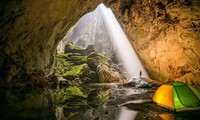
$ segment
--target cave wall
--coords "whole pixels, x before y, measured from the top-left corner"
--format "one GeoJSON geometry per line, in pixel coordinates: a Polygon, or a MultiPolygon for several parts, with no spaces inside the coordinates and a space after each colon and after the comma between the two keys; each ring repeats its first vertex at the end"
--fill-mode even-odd
{"type": "Polygon", "coordinates": [[[119,11],[115,12],[121,12],[122,14],[119,19],[121,20],[124,29],[132,44],[139,55],[150,75],[152,79],[159,80],[164,82],[175,81],[182,81],[189,84],[200,84],[200,4],[198,0],[122,0],[122,1],[119,11]]]}
{"type": "MultiPolygon", "coordinates": [[[[183,81],[190,84],[200,84],[200,4],[197,0],[104,0],[107,6],[110,6],[118,19],[132,44],[137,52],[149,73],[152,79],[158,80],[166,82],[176,80],[183,81]]],[[[54,64],[54,56],[58,42],[62,39],[72,25],[77,22],[78,19],[86,13],[93,10],[102,0],[43,0],[39,1],[23,0],[1,0],[0,3],[0,54],[0,77],[8,82],[14,84],[26,76],[32,76],[36,75],[47,76],[50,74],[54,64]]]]}
{"type": "Polygon", "coordinates": [[[31,0],[0,0],[0,19],[1,17],[0,26],[1,30],[0,31],[0,73],[1,79],[5,80],[9,83],[16,84],[19,80],[26,79],[25,77],[38,76],[44,77],[49,75],[54,65],[54,60],[56,48],[58,43],[64,36],[72,25],[74,25],[79,18],[88,12],[92,11],[100,2],[100,0],[39,0],[35,1],[31,0]]]}

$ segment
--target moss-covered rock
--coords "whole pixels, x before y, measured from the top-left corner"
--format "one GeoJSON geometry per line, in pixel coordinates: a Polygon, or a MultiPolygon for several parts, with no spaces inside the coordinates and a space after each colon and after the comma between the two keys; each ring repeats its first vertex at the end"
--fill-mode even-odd
{"type": "Polygon", "coordinates": [[[86,56],[83,56],[78,53],[67,53],[69,54],[58,53],[57,56],[56,72],[56,75],[59,76],[65,76],[72,75],[72,76],[80,73],[82,69],[86,66],[88,65],[84,63],[86,62],[86,56]]]}
{"type": "Polygon", "coordinates": [[[89,54],[87,58],[87,63],[90,68],[92,69],[90,70],[97,71],[97,68],[100,64],[109,65],[108,61],[106,59],[104,55],[103,57],[103,54],[95,52],[93,52],[89,54]]]}
{"type": "Polygon", "coordinates": [[[65,46],[64,53],[79,53],[83,51],[85,49],[80,46],[76,46],[71,43],[67,43],[65,46]]]}
{"type": "MultiPolygon", "coordinates": [[[[87,66],[89,65],[85,66],[84,67],[81,71],[80,76],[81,79],[85,78],[89,78],[91,80],[92,84],[93,82],[97,82],[97,76],[95,71],[91,71],[89,67],[87,66]]],[[[87,82],[89,81],[84,81],[87,82]]]]}
{"type": "Polygon", "coordinates": [[[71,63],[78,64],[82,64],[86,62],[87,58],[87,56],[86,55],[82,55],[79,53],[64,53],[66,54],[62,53],[58,53],[57,56],[57,58],[61,60],[62,59],[65,61],[69,61],[71,63]]]}
{"type": "Polygon", "coordinates": [[[79,65],[72,65],[68,67],[70,67],[68,71],[67,71],[63,74],[61,75],[63,76],[67,79],[69,79],[73,78],[71,79],[81,76],[81,71],[84,71],[84,68],[87,67],[87,64],[81,64],[79,65]]]}
{"type": "Polygon", "coordinates": [[[93,45],[89,45],[85,50],[84,48],[80,46],[74,45],[73,44],[68,42],[69,43],[66,43],[64,51],[64,53],[79,53],[83,55],[87,55],[91,53],[91,52],[95,52],[93,45]]]}
{"type": "Polygon", "coordinates": [[[107,58],[102,54],[94,51],[93,47],[91,45],[87,47],[89,48],[84,49],[78,46],[76,46],[70,43],[67,43],[65,47],[65,52],[68,51],[68,53],[57,53],[57,62],[56,66],[55,73],[56,76],[66,78],[64,79],[69,80],[76,84],[79,83],[86,83],[105,82],[119,82],[121,79],[120,74],[113,68],[111,68],[108,62],[108,58],[107,58]]]}
{"type": "Polygon", "coordinates": [[[65,47],[65,50],[70,51],[69,53],[58,53],[57,56],[57,62],[55,71],[55,75],[60,77],[64,77],[66,79],[74,82],[75,83],[83,83],[80,81],[85,80],[92,82],[96,82],[97,80],[96,73],[93,71],[91,71],[87,64],[87,57],[84,52],[85,50],[78,46],[76,46],[70,43],[67,43],[65,47]]]}
{"type": "Polygon", "coordinates": [[[83,78],[84,76],[88,76],[90,78],[94,78],[95,80],[94,76],[94,72],[91,71],[86,63],[86,56],[81,56],[80,54],[76,53],[70,53],[66,54],[58,54],[57,57],[57,66],[55,71],[55,75],[57,76],[61,76],[67,79],[68,80],[73,80],[77,78],[83,78]]]}

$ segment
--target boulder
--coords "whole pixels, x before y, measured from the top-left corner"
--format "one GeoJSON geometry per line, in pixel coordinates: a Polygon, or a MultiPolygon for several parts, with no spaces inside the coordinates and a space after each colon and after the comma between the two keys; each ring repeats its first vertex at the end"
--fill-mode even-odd
{"type": "Polygon", "coordinates": [[[81,74],[80,77],[81,78],[87,78],[87,81],[96,82],[97,82],[97,77],[96,72],[89,70],[91,69],[87,66],[84,66],[84,68],[82,70],[80,74],[81,74]],[[91,80],[88,80],[89,79],[91,80]]]}
{"type": "Polygon", "coordinates": [[[101,64],[109,65],[108,64],[108,63],[106,59],[103,55],[103,54],[95,52],[93,52],[89,54],[87,58],[87,62],[88,66],[92,69],[90,70],[97,71],[97,67],[101,64]]]}
{"type": "Polygon", "coordinates": [[[126,84],[126,85],[133,86],[137,88],[144,88],[151,87],[153,86],[141,78],[138,78],[134,77],[130,79],[129,79],[127,83],[126,84]]]}
{"type": "Polygon", "coordinates": [[[76,46],[71,43],[67,43],[65,46],[64,53],[79,53],[83,51],[85,49],[79,46],[76,46]]]}
{"type": "Polygon", "coordinates": [[[95,52],[94,47],[93,45],[89,45],[88,47],[84,49],[83,47],[75,45],[72,44],[74,43],[70,43],[68,42],[65,46],[64,53],[79,53],[83,55],[87,55],[93,52],[95,52]]]}
{"type": "Polygon", "coordinates": [[[121,82],[122,80],[122,79],[120,75],[117,71],[114,71],[111,67],[110,69],[107,65],[101,64],[97,67],[97,69],[98,79],[100,83],[104,83],[117,82],[121,82]]]}

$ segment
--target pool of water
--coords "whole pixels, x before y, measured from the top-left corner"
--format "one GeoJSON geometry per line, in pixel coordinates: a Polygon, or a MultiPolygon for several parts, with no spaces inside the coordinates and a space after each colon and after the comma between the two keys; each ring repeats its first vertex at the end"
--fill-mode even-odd
{"type": "Polygon", "coordinates": [[[164,108],[158,106],[154,104],[151,100],[154,90],[150,88],[148,89],[119,87],[116,85],[108,84],[110,85],[92,85],[82,86],[81,89],[84,93],[76,93],[81,91],[75,91],[73,99],[64,93],[67,91],[61,91],[66,88],[59,88],[31,89],[1,89],[0,92],[1,97],[0,100],[0,120],[13,120],[17,119],[22,120],[81,120],[189,120],[200,119],[200,112],[198,111],[179,113],[174,113],[164,108]],[[109,95],[108,99],[102,101],[98,99],[105,99],[100,95],[104,92],[109,90],[109,95]],[[87,98],[90,94],[91,98],[87,98]],[[82,97],[78,96],[80,94],[82,95],[82,97]],[[78,97],[77,100],[74,96],[78,97]],[[63,101],[59,100],[62,99],[63,101]]]}

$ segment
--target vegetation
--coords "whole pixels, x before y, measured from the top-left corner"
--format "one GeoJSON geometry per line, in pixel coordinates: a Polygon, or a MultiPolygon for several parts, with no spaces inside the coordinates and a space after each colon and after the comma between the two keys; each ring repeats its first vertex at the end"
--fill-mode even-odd
{"type": "MultiPolygon", "coordinates": [[[[57,57],[57,61],[55,70],[54,72],[57,77],[62,77],[71,82],[73,85],[73,83],[77,84],[86,83],[107,82],[112,82],[116,80],[117,83],[120,80],[114,77],[115,76],[119,77],[114,70],[114,69],[109,66],[108,59],[101,53],[95,52],[93,46],[88,46],[88,48],[84,49],[78,46],[76,46],[70,43],[66,43],[68,44],[65,47],[65,53],[58,53],[56,57],[57,57]],[[102,69],[100,68],[103,67],[102,69]],[[102,80],[100,79],[103,78],[102,80]]],[[[68,81],[67,85],[68,83],[70,84],[68,81]]]]}
{"type": "Polygon", "coordinates": [[[83,107],[86,107],[87,106],[87,102],[86,98],[87,98],[85,94],[84,94],[80,88],[72,86],[71,86],[67,88],[61,88],[63,89],[57,88],[56,93],[56,97],[57,101],[56,103],[56,107],[59,107],[71,109],[75,109],[83,107]]]}
{"type": "Polygon", "coordinates": [[[83,56],[78,53],[70,53],[62,54],[64,53],[60,53],[58,54],[57,55],[57,64],[55,72],[55,75],[60,77],[63,76],[61,77],[66,77],[67,79],[71,79],[71,80],[76,78],[76,77],[80,76],[81,72],[82,70],[83,72],[83,69],[87,66],[86,61],[87,56],[83,56]]]}
{"type": "Polygon", "coordinates": [[[110,93],[111,93],[111,89],[107,90],[108,91],[101,92],[100,90],[96,89],[92,90],[89,92],[87,99],[87,102],[90,107],[97,108],[100,106],[101,106],[107,101],[108,101],[110,93]]]}
{"type": "Polygon", "coordinates": [[[91,91],[88,94],[83,92],[82,88],[80,87],[75,86],[71,86],[67,88],[60,88],[58,87],[56,91],[56,103],[55,107],[59,107],[71,110],[83,108],[88,107],[92,107],[96,108],[102,106],[108,99],[111,92],[111,90],[110,89],[105,91],[102,91],[98,89],[89,90],[91,91]]]}

